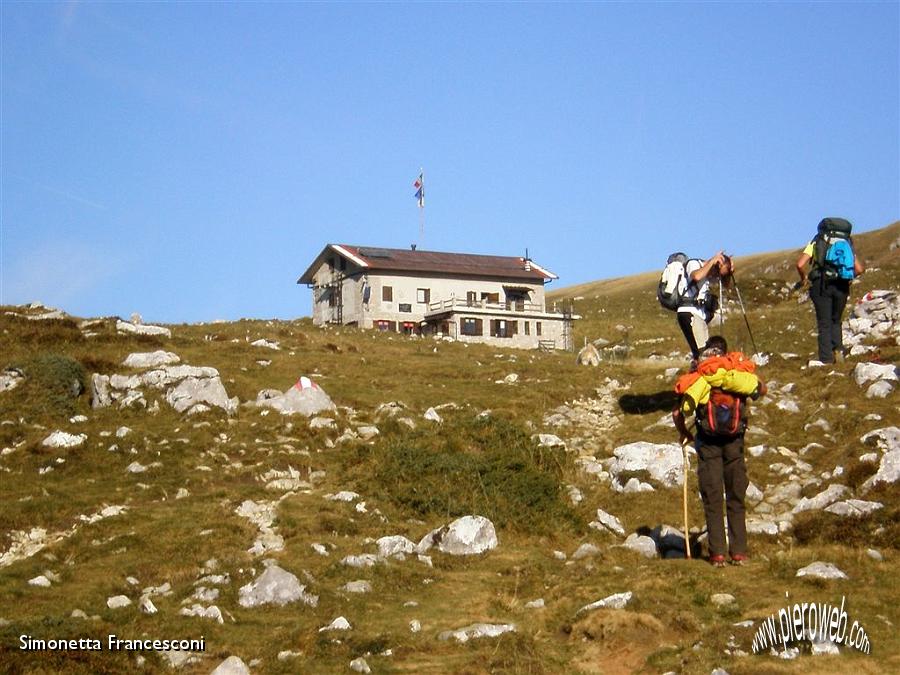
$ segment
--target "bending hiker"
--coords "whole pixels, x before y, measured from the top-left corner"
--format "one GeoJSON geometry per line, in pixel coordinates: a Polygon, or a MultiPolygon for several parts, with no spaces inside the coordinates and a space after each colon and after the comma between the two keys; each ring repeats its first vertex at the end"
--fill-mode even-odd
{"type": "Polygon", "coordinates": [[[720,279],[726,284],[730,283],[733,267],[731,258],[721,251],[706,261],[698,259],[688,259],[684,266],[687,279],[687,283],[677,310],[678,323],[691,350],[694,361],[699,360],[700,350],[707,342],[709,335],[708,325],[718,308],[718,297],[710,291],[710,281],[720,279]]]}
{"type": "Polygon", "coordinates": [[[825,218],[819,223],[817,234],[803,250],[797,261],[796,266],[800,279],[796,288],[804,287],[810,281],[809,294],[815,310],[818,333],[818,361],[824,364],[842,360],[844,355],[842,341],[842,315],[848,299],[851,281],[864,272],[864,267],[854,251],[850,236],[852,225],[846,220],[839,218],[825,218]],[[810,271],[806,272],[806,265],[811,262],[810,271]]]}
{"type": "Polygon", "coordinates": [[[728,528],[728,551],[732,564],[743,564],[748,558],[744,499],[748,484],[744,455],[744,435],[747,423],[747,397],[755,399],[766,393],[766,385],[754,374],[756,365],[739,352],[728,353],[725,338],[713,335],[705,345],[696,371],[684,375],[676,382],[675,391],[681,395],[680,403],[673,412],[673,419],[683,444],[694,441],[698,459],[698,478],[706,519],[710,563],[718,567],[724,566],[726,547],[723,519],[723,493],[724,489],[728,528]],[[686,417],[694,414],[696,423],[696,438],[687,428],[686,417]]]}

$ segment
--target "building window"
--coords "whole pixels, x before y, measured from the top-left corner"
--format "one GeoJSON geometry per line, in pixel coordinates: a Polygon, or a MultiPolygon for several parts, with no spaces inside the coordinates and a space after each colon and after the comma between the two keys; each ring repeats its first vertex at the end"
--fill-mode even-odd
{"type": "Polygon", "coordinates": [[[477,303],[477,291],[469,291],[466,296],[467,306],[475,306],[477,303]]]}
{"type": "Polygon", "coordinates": [[[535,322],[536,328],[536,335],[541,337],[542,333],[542,323],[538,321],[539,322],[535,322]]]}
{"type": "Polygon", "coordinates": [[[430,303],[430,289],[426,288],[418,288],[417,291],[417,303],[430,303]]]}
{"type": "Polygon", "coordinates": [[[393,297],[392,296],[392,286],[382,286],[382,302],[392,302],[393,297]]]}
{"type": "Polygon", "coordinates": [[[530,321],[525,321],[524,324],[524,332],[526,336],[530,335],[530,321]]]}
{"type": "Polygon", "coordinates": [[[482,292],[481,297],[482,301],[486,301],[488,303],[499,304],[499,293],[492,293],[482,292]]]}
{"type": "Polygon", "coordinates": [[[412,309],[411,304],[405,303],[403,303],[398,305],[398,311],[402,313],[411,313],[412,309]]]}
{"type": "Polygon", "coordinates": [[[406,335],[410,335],[415,334],[419,331],[416,330],[416,324],[413,322],[403,322],[401,325],[401,332],[406,335]]]}
{"type": "Polygon", "coordinates": [[[475,336],[483,336],[483,324],[481,319],[469,318],[462,318],[461,321],[460,331],[462,335],[475,336]]]}
{"type": "Polygon", "coordinates": [[[381,331],[385,331],[396,332],[396,322],[392,321],[384,320],[375,321],[375,326],[377,330],[381,331]]]}
{"type": "Polygon", "coordinates": [[[518,321],[512,321],[504,320],[491,320],[490,324],[491,336],[502,338],[510,338],[517,333],[518,321]]]}

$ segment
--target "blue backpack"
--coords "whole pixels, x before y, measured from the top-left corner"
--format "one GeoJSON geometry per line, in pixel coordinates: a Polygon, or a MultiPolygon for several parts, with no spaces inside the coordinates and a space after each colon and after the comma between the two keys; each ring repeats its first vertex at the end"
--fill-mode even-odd
{"type": "Polygon", "coordinates": [[[814,276],[823,276],[827,280],[851,280],[855,278],[855,273],[854,269],[855,257],[850,236],[851,224],[844,219],[826,218],[820,223],[817,234],[814,240],[814,270],[818,273],[814,276]]]}

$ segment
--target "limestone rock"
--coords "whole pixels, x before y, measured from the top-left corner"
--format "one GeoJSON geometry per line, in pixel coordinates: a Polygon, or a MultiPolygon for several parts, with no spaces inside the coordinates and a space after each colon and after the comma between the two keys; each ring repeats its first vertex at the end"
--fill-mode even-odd
{"type": "Polygon", "coordinates": [[[107,599],[107,606],[111,609],[117,609],[125,607],[131,605],[132,601],[126,596],[122,595],[116,595],[118,596],[113,596],[107,599]]]}
{"type": "Polygon", "coordinates": [[[628,591],[611,595],[595,602],[582,607],[576,613],[577,616],[590,611],[603,608],[610,609],[624,609],[631,600],[633,596],[632,592],[628,591]]]}
{"type": "Polygon", "coordinates": [[[276,565],[271,565],[255,580],[242,587],[239,592],[239,604],[243,607],[254,607],[267,604],[283,605],[299,601],[309,606],[315,607],[318,603],[318,596],[312,595],[305,592],[305,586],[300,584],[296,576],[276,565]]]}
{"type": "Polygon", "coordinates": [[[874,446],[884,452],[900,449],[900,429],[896,426],[892,426],[874,430],[864,435],[860,439],[861,442],[869,446],[874,446]]]}
{"type": "Polygon", "coordinates": [[[580,365],[591,366],[599,366],[601,361],[599,350],[591,343],[587,343],[579,352],[576,358],[576,363],[580,365]]]}
{"type": "Polygon", "coordinates": [[[847,500],[834,503],[827,507],[824,511],[837,515],[847,517],[861,517],[872,513],[884,507],[883,503],[854,499],[847,500]]]}
{"type": "Polygon", "coordinates": [[[638,441],[616,448],[606,470],[615,477],[622,473],[647,472],[651,479],[666,487],[680,486],[683,479],[683,457],[681,447],[675,443],[661,444],[638,441]]]}
{"type": "Polygon", "coordinates": [[[20,385],[25,379],[21,371],[13,368],[9,368],[0,372],[0,392],[10,391],[20,385]]]}
{"type": "Polygon", "coordinates": [[[79,434],[75,435],[60,431],[55,431],[42,441],[43,447],[60,448],[72,448],[81,446],[87,439],[87,434],[79,434]]]}
{"type": "Polygon", "coordinates": [[[372,589],[370,582],[363,580],[357,580],[346,583],[341,589],[346,592],[351,593],[369,593],[372,589]]]}
{"type": "Polygon", "coordinates": [[[900,379],[898,376],[898,368],[892,364],[858,363],[854,369],[853,374],[854,380],[858,386],[862,386],[867,383],[882,380],[896,382],[900,379]]]}
{"type": "Polygon", "coordinates": [[[847,575],[832,564],[823,562],[817,561],[801,569],[796,573],[795,577],[807,577],[825,579],[848,579],[847,575]]]}
{"type": "Polygon", "coordinates": [[[476,623],[459,629],[441,632],[438,637],[439,640],[446,641],[452,639],[460,643],[465,643],[472,639],[478,639],[488,637],[496,637],[505,633],[512,632],[516,632],[517,628],[514,624],[498,624],[476,623]]]}
{"type": "Polygon", "coordinates": [[[336,618],[329,624],[318,629],[319,632],[324,632],[340,630],[341,631],[350,630],[352,627],[348,620],[342,616],[336,618]]]}
{"type": "Polygon", "coordinates": [[[413,554],[416,550],[416,545],[406,537],[399,535],[382,537],[375,542],[378,547],[378,556],[382,558],[388,558],[402,554],[413,554]]]}
{"type": "Polygon", "coordinates": [[[805,511],[814,510],[821,510],[840,499],[849,493],[848,488],[842,485],[836,484],[832,484],[825,490],[811,498],[802,498],[794,507],[791,511],[795,514],[805,511]]]}
{"type": "Polygon", "coordinates": [[[900,448],[886,452],[881,458],[878,470],[875,475],[866,480],[860,488],[861,492],[865,492],[879,483],[896,483],[900,478],[900,448]]]}
{"type": "Polygon", "coordinates": [[[894,386],[893,382],[886,380],[878,380],[880,381],[873,382],[867,389],[865,394],[866,398],[886,398],[893,392],[894,386]]]}
{"type": "Polygon", "coordinates": [[[238,405],[238,398],[229,398],[220,378],[217,376],[209,378],[202,378],[188,377],[184,379],[174,388],[168,391],[166,395],[166,401],[178,412],[184,412],[198,404],[205,404],[221,408],[229,414],[236,412],[238,405]]]}
{"type": "Polygon", "coordinates": [[[435,422],[440,423],[442,422],[442,418],[439,414],[434,407],[430,407],[423,415],[424,419],[435,422]]]}
{"type": "Polygon", "coordinates": [[[580,545],[572,555],[572,560],[579,560],[600,555],[601,553],[600,549],[592,543],[585,543],[580,545]]]}
{"type": "Polygon", "coordinates": [[[296,384],[281,394],[272,397],[270,390],[264,390],[258,395],[256,403],[257,407],[266,407],[274,409],[284,415],[302,414],[307,417],[312,417],[326,411],[336,411],[336,406],[324,390],[316,385],[303,387],[296,384]]]}
{"type": "Polygon", "coordinates": [[[129,354],[124,360],[122,365],[127,367],[139,369],[144,369],[176,364],[180,362],[180,357],[173,353],[162,350],[158,350],[153,352],[139,352],[129,354]]]}
{"type": "Polygon", "coordinates": [[[363,657],[357,657],[350,662],[350,669],[356,672],[362,673],[366,674],[371,673],[371,669],[363,657]]]}
{"type": "Polygon", "coordinates": [[[497,547],[498,541],[494,527],[490,520],[482,516],[470,516],[462,517],[441,528],[434,530],[419,542],[417,549],[418,553],[423,553],[431,546],[436,546],[440,551],[452,555],[472,555],[479,554],[497,547]]]}
{"type": "Polygon", "coordinates": [[[603,510],[598,508],[596,512],[597,516],[597,523],[598,523],[607,529],[617,534],[624,536],[625,531],[621,521],[616,517],[603,510]]]}
{"type": "Polygon", "coordinates": [[[136,324],[120,320],[116,321],[116,329],[118,333],[123,334],[150,335],[163,336],[171,339],[171,333],[170,329],[163,327],[144,324],[136,324]]]}
{"type": "Polygon", "coordinates": [[[656,542],[650,537],[633,533],[627,537],[625,541],[621,546],[634,551],[648,558],[654,558],[658,556],[656,542]]]}
{"type": "Polygon", "coordinates": [[[250,675],[251,672],[248,666],[239,657],[232,655],[219,664],[209,675],[250,675]]]}

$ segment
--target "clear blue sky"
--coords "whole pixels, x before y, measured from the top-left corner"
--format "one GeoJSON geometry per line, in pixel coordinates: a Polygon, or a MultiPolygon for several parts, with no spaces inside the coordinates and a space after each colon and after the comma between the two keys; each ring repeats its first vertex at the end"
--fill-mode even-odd
{"type": "Polygon", "coordinates": [[[327,242],[404,247],[418,240],[419,218],[411,183],[424,166],[427,192],[424,249],[531,256],[561,276],[550,288],[660,268],[673,249],[704,256],[722,247],[736,254],[802,246],[825,214],[848,217],[859,231],[879,228],[900,217],[900,14],[899,3],[599,3],[559,4],[5,3],[0,8],[2,23],[2,304],[39,300],[82,316],[141,313],[148,322],[304,316],[310,312],[310,291],[295,281],[327,242]]]}

